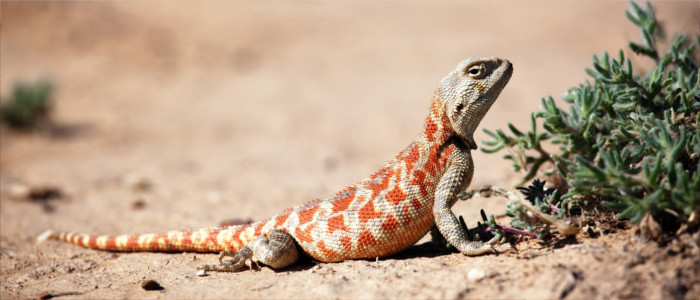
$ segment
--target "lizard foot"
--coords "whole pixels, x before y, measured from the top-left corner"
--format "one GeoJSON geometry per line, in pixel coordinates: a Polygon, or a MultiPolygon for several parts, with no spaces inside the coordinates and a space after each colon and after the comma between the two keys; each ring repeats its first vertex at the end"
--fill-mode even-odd
{"type": "Polygon", "coordinates": [[[197,268],[199,270],[209,271],[228,272],[234,272],[242,270],[245,265],[249,266],[252,270],[252,258],[253,254],[251,249],[247,245],[243,247],[238,252],[227,250],[220,252],[219,257],[219,264],[209,265],[203,265],[197,268]],[[228,256],[232,257],[234,258],[224,261],[223,259],[228,256]]]}
{"type": "Polygon", "coordinates": [[[252,269],[254,263],[257,267],[261,263],[276,269],[282,268],[290,265],[298,260],[299,254],[296,243],[292,236],[285,232],[280,230],[272,230],[265,236],[258,236],[244,246],[237,252],[227,250],[220,253],[218,265],[203,265],[197,269],[207,271],[231,272],[240,271],[245,265],[252,269]],[[234,257],[229,260],[224,260],[225,257],[234,257]]]}

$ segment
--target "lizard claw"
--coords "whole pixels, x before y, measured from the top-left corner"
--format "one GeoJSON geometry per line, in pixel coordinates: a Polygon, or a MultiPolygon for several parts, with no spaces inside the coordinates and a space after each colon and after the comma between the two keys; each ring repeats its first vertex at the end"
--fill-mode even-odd
{"type": "Polygon", "coordinates": [[[252,257],[252,251],[247,247],[243,247],[238,252],[227,250],[220,252],[219,257],[219,264],[213,265],[203,265],[197,268],[198,270],[211,271],[234,272],[241,270],[244,266],[248,266],[252,268],[251,264],[249,262],[252,257]],[[232,259],[224,260],[225,257],[232,257],[232,259]]]}
{"type": "MultiPolygon", "coordinates": [[[[223,259],[228,256],[234,257],[235,260],[236,252],[234,251],[229,250],[225,250],[221,252],[220,253],[218,259],[220,264],[224,264],[223,259]]],[[[230,264],[229,262],[228,264],[230,264]]]]}
{"type": "Polygon", "coordinates": [[[493,238],[492,239],[486,242],[486,243],[491,249],[493,253],[501,253],[508,252],[516,249],[509,243],[499,243],[499,239],[493,238]]]}

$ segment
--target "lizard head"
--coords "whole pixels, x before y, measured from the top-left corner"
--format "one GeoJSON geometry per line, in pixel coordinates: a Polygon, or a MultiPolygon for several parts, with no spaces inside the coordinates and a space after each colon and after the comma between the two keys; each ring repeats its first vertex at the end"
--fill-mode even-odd
{"type": "Polygon", "coordinates": [[[478,149],[473,138],[473,134],[480,122],[499,95],[511,77],[513,70],[512,64],[508,60],[492,57],[487,58],[471,58],[460,62],[456,69],[443,78],[438,89],[439,96],[444,106],[444,110],[456,134],[472,149],[478,149]]]}

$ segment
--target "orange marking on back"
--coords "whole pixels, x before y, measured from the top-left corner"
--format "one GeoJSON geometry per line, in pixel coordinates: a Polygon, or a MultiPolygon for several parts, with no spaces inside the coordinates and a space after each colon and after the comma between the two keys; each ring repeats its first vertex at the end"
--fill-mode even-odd
{"type": "Polygon", "coordinates": [[[405,203],[403,207],[403,218],[404,216],[403,225],[405,226],[409,224],[412,220],[410,212],[410,208],[408,203],[405,203]]]}
{"type": "Polygon", "coordinates": [[[447,147],[441,154],[439,162],[440,168],[442,168],[447,165],[449,158],[454,150],[454,148],[452,145],[451,147],[447,147]]]}
{"type": "Polygon", "coordinates": [[[411,204],[413,205],[414,209],[418,210],[419,209],[423,206],[422,205],[420,201],[417,199],[415,198],[411,200],[411,204]]]}
{"type": "Polygon", "coordinates": [[[320,250],[321,253],[328,258],[332,258],[336,256],[337,256],[337,252],[327,248],[323,240],[320,240],[316,245],[317,249],[320,250]]]}
{"type": "Polygon", "coordinates": [[[335,231],[339,230],[347,232],[349,230],[348,229],[345,224],[344,215],[342,214],[338,214],[338,215],[331,217],[327,220],[328,228],[328,233],[331,234],[335,231]]]}
{"type": "Polygon", "coordinates": [[[342,247],[344,248],[345,252],[350,252],[352,247],[352,239],[348,236],[344,236],[339,239],[339,240],[342,247]]]}
{"type": "Polygon", "coordinates": [[[425,134],[429,142],[433,142],[435,139],[435,133],[437,132],[438,128],[438,127],[434,122],[431,117],[432,116],[428,116],[425,127],[425,134]]]}
{"type": "Polygon", "coordinates": [[[353,191],[343,198],[332,201],[330,202],[333,206],[332,211],[332,213],[337,213],[343,211],[344,211],[348,208],[355,196],[355,191],[353,191]]]}
{"type": "Polygon", "coordinates": [[[370,245],[374,245],[377,244],[377,241],[369,230],[364,230],[360,235],[357,242],[358,246],[358,247],[362,247],[370,245]]]}
{"type": "Polygon", "coordinates": [[[436,176],[438,165],[437,167],[437,163],[439,158],[439,153],[438,153],[440,146],[439,144],[435,144],[430,148],[429,152],[429,156],[424,167],[428,174],[432,176],[436,176]]]}
{"type": "Polygon", "coordinates": [[[394,183],[399,184],[400,184],[401,180],[401,171],[399,170],[392,173],[394,173],[395,174],[394,179],[394,183]]]}
{"type": "Polygon", "coordinates": [[[402,202],[403,201],[407,198],[407,194],[397,185],[391,190],[386,194],[386,200],[390,203],[396,205],[402,202]]]}
{"type": "Polygon", "coordinates": [[[381,212],[379,212],[375,211],[374,205],[373,201],[368,201],[359,211],[358,213],[358,217],[361,223],[366,223],[369,219],[381,217],[382,216],[381,212]]]}
{"type": "Polygon", "coordinates": [[[414,185],[419,186],[421,196],[424,198],[428,196],[428,192],[427,187],[432,185],[432,183],[425,182],[426,178],[426,174],[423,170],[419,169],[415,169],[413,173],[413,179],[410,184],[414,185]]]}
{"type": "Polygon", "coordinates": [[[286,213],[286,214],[279,215],[276,217],[275,218],[274,228],[278,228],[282,225],[283,225],[286,220],[288,219],[291,214],[290,213],[286,213]]]}
{"type": "Polygon", "coordinates": [[[379,182],[374,182],[368,184],[367,188],[372,190],[372,198],[376,197],[380,192],[386,189],[389,185],[391,177],[394,175],[395,171],[396,170],[388,168],[391,166],[386,166],[381,170],[370,177],[373,182],[379,175],[383,174],[383,176],[379,182]]]}
{"type": "Polygon", "coordinates": [[[415,142],[411,144],[410,149],[404,157],[402,158],[406,165],[407,170],[411,170],[413,169],[415,164],[420,158],[420,153],[417,145],[415,142]]]}
{"type": "Polygon", "coordinates": [[[254,232],[255,236],[260,236],[262,233],[262,229],[266,224],[266,222],[260,222],[255,228],[254,232]]]}
{"type": "Polygon", "coordinates": [[[382,225],[382,229],[390,234],[393,234],[396,230],[398,228],[399,224],[398,220],[391,214],[388,214],[386,219],[385,221],[382,225]]]}
{"type": "Polygon", "coordinates": [[[208,236],[209,234],[208,241],[209,241],[215,244],[218,244],[219,240],[219,234],[224,230],[212,230],[211,232],[210,230],[208,236]]]}
{"type": "Polygon", "coordinates": [[[307,223],[314,219],[313,218],[313,217],[315,213],[319,208],[319,206],[314,206],[310,208],[299,212],[298,211],[299,221],[299,225],[302,225],[307,223]]]}
{"type": "Polygon", "coordinates": [[[297,227],[296,232],[296,238],[301,242],[307,243],[311,243],[314,241],[312,235],[311,237],[311,232],[315,226],[317,224],[315,223],[311,223],[305,228],[307,229],[301,229],[301,226],[297,227]]]}
{"type": "Polygon", "coordinates": [[[241,235],[245,230],[245,228],[239,228],[235,230],[232,235],[233,239],[237,241],[239,244],[244,245],[248,242],[248,240],[244,240],[241,235]]]}

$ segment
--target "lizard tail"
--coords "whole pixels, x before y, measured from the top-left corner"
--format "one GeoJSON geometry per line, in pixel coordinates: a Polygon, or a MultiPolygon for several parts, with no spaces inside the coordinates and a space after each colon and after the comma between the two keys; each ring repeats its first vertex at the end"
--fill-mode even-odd
{"type": "Polygon", "coordinates": [[[243,240],[250,230],[250,225],[243,225],[220,228],[203,229],[191,231],[171,231],[163,233],[154,233],[138,235],[127,235],[101,236],[64,232],[56,232],[49,230],[40,235],[37,239],[38,243],[48,240],[56,240],[81,246],[86,248],[111,251],[135,252],[139,251],[158,252],[220,252],[226,250],[236,251],[242,247],[248,239],[243,240]]]}

